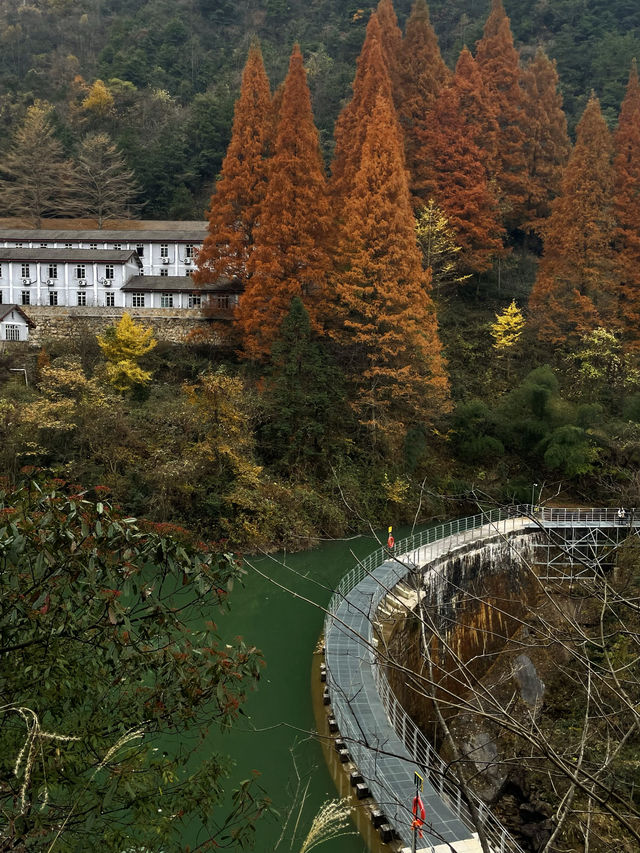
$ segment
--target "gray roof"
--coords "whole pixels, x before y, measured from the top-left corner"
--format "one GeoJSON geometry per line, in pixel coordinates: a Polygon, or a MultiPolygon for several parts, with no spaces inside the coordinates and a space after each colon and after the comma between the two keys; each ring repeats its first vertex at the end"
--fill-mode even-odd
{"type": "Polygon", "coordinates": [[[10,304],[0,305],[0,322],[10,313],[15,310],[21,315],[30,327],[35,327],[35,323],[26,315],[22,307],[14,303],[10,304]]]}
{"type": "Polygon", "coordinates": [[[239,293],[242,289],[239,280],[226,277],[221,277],[215,282],[203,284],[196,284],[190,276],[145,276],[133,276],[121,289],[128,292],[182,292],[186,293],[205,292],[239,293]]]}
{"type": "Polygon", "coordinates": [[[0,261],[26,261],[43,262],[52,261],[60,263],[70,262],[127,263],[133,256],[139,267],[143,266],[135,250],[91,249],[15,248],[8,248],[0,247],[0,261]]]}
{"type": "MultiPolygon", "coordinates": [[[[206,221],[188,222],[158,222],[158,227],[127,227],[104,229],[70,228],[44,229],[0,227],[0,241],[15,240],[15,241],[52,242],[94,241],[99,243],[110,242],[127,242],[134,243],[147,241],[166,242],[202,243],[207,233],[208,225],[206,221]]],[[[138,223],[143,226],[152,223],[138,223]]]]}

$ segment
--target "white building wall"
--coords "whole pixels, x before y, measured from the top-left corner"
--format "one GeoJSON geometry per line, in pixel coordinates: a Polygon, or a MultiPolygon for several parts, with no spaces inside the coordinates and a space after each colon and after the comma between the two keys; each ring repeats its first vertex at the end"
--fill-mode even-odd
{"type": "Polygon", "coordinates": [[[17,311],[12,311],[0,321],[0,341],[16,340],[15,334],[19,335],[17,340],[24,341],[28,340],[29,334],[29,326],[21,315],[17,311]]]}

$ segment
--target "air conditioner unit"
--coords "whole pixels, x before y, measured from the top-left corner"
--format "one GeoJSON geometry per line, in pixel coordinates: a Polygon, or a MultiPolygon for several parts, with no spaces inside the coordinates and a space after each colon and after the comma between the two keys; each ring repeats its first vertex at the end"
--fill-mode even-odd
{"type": "Polygon", "coordinates": [[[49,287],[51,287],[55,285],[56,283],[56,281],[52,279],[47,279],[46,284],[49,287]]]}
{"type": "Polygon", "coordinates": [[[108,288],[112,286],[112,280],[106,279],[103,281],[104,287],[108,288]]]}
{"type": "Polygon", "coordinates": [[[191,263],[191,258],[187,257],[186,259],[185,257],[184,264],[186,265],[190,265],[191,263]]]}
{"type": "Polygon", "coordinates": [[[79,287],[86,287],[87,285],[87,280],[81,279],[80,278],[77,283],[79,287]]]}
{"type": "Polygon", "coordinates": [[[163,265],[168,265],[170,262],[169,258],[162,258],[161,260],[163,265]]]}
{"type": "Polygon", "coordinates": [[[29,279],[25,278],[23,279],[22,280],[22,285],[25,286],[29,286],[31,285],[31,281],[29,279]]]}

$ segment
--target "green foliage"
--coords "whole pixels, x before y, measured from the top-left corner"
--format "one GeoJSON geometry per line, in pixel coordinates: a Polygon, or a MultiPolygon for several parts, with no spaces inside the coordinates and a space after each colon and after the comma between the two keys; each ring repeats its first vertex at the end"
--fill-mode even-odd
{"type": "Polygon", "coordinates": [[[269,805],[250,784],[236,795],[230,815],[220,808],[227,762],[217,755],[203,762],[195,755],[208,725],[231,726],[239,711],[247,688],[258,677],[261,662],[258,651],[238,640],[231,646],[221,644],[211,619],[212,610],[227,612],[229,591],[240,572],[233,559],[193,540],[187,532],[169,525],[141,525],[117,512],[96,488],[93,499],[71,487],[27,477],[14,489],[0,490],[0,675],[3,686],[0,734],[0,802],[4,821],[3,838],[16,848],[69,850],[177,849],[186,822],[202,824],[202,837],[223,848],[235,834],[249,840],[254,821],[269,805]]]}
{"type": "Polygon", "coordinates": [[[344,399],[343,379],[339,371],[313,336],[308,313],[299,297],[292,299],[289,313],[282,322],[279,336],[273,344],[265,389],[263,393],[264,421],[260,430],[260,449],[265,459],[278,470],[294,478],[302,475],[323,478],[330,473],[328,463],[339,448],[339,432],[343,432],[347,415],[344,399]]]}

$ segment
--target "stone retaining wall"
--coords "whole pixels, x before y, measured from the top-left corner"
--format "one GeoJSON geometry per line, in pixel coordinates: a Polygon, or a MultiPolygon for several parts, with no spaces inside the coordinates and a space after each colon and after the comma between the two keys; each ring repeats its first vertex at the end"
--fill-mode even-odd
{"type": "Polygon", "coordinates": [[[25,310],[36,325],[30,332],[30,345],[39,346],[49,340],[59,340],[98,334],[119,321],[125,311],[137,321],[152,328],[156,337],[160,340],[175,343],[184,342],[191,333],[201,330],[212,344],[221,344],[224,340],[229,324],[202,317],[201,311],[187,309],[176,312],[161,308],[131,308],[57,307],[28,306],[25,310]]]}

